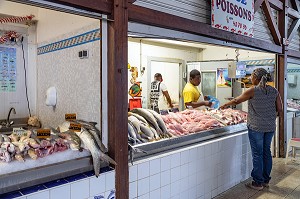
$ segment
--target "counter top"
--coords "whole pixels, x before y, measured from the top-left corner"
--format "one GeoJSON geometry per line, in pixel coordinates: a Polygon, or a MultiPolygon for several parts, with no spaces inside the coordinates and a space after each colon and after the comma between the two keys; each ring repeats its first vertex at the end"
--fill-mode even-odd
{"type": "Polygon", "coordinates": [[[139,149],[146,152],[147,153],[134,153],[134,161],[140,160],[146,158],[153,156],[157,154],[164,153],[171,151],[175,149],[179,149],[190,145],[195,144],[209,140],[238,133],[243,131],[247,131],[247,127],[246,123],[243,123],[235,125],[229,126],[203,131],[196,133],[180,137],[173,138],[160,140],[158,141],[146,143],[135,146],[132,148],[139,149]]]}

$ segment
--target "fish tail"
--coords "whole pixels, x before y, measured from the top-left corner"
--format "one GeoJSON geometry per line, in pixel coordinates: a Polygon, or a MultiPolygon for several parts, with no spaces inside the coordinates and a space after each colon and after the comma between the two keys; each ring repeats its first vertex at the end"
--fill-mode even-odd
{"type": "Polygon", "coordinates": [[[100,156],[102,159],[103,160],[112,164],[116,165],[118,164],[114,161],[116,160],[114,160],[110,157],[107,155],[103,153],[101,153],[100,156]]]}
{"type": "Polygon", "coordinates": [[[98,179],[98,177],[100,174],[100,167],[101,167],[100,163],[100,159],[94,155],[96,155],[97,154],[93,155],[92,156],[94,169],[95,175],[98,179]]]}

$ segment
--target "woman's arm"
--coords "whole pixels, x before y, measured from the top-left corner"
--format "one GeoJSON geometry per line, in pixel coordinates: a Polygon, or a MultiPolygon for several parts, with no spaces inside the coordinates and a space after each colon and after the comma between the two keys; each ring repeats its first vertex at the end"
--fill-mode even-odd
{"type": "Polygon", "coordinates": [[[226,103],[219,108],[224,109],[228,107],[233,105],[237,105],[252,98],[254,95],[254,87],[251,88],[242,93],[241,95],[226,103]]]}

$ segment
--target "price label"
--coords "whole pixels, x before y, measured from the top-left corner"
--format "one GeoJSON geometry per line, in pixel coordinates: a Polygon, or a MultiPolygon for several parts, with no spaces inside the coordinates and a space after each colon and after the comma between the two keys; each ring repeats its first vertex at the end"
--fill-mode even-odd
{"type": "Polygon", "coordinates": [[[76,113],[67,113],[69,114],[65,114],[65,120],[68,121],[72,120],[76,120],[76,113]]]}
{"type": "Polygon", "coordinates": [[[80,132],[81,130],[81,124],[70,123],[69,129],[75,132],[80,132]]]}
{"type": "Polygon", "coordinates": [[[49,138],[51,134],[50,129],[38,129],[37,132],[37,137],[40,138],[44,139],[49,138]]]}
{"type": "Polygon", "coordinates": [[[13,133],[19,136],[21,136],[27,131],[22,128],[13,128],[13,133]]]}

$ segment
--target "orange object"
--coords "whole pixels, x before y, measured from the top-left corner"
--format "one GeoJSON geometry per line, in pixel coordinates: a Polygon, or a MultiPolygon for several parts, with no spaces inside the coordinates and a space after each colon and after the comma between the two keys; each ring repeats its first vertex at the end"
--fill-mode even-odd
{"type": "Polygon", "coordinates": [[[129,99],[129,109],[131,110],[135,108],[142,108],[142,106],[141,99],[139,98],[135,98],[137,99],[129,99]]]}

